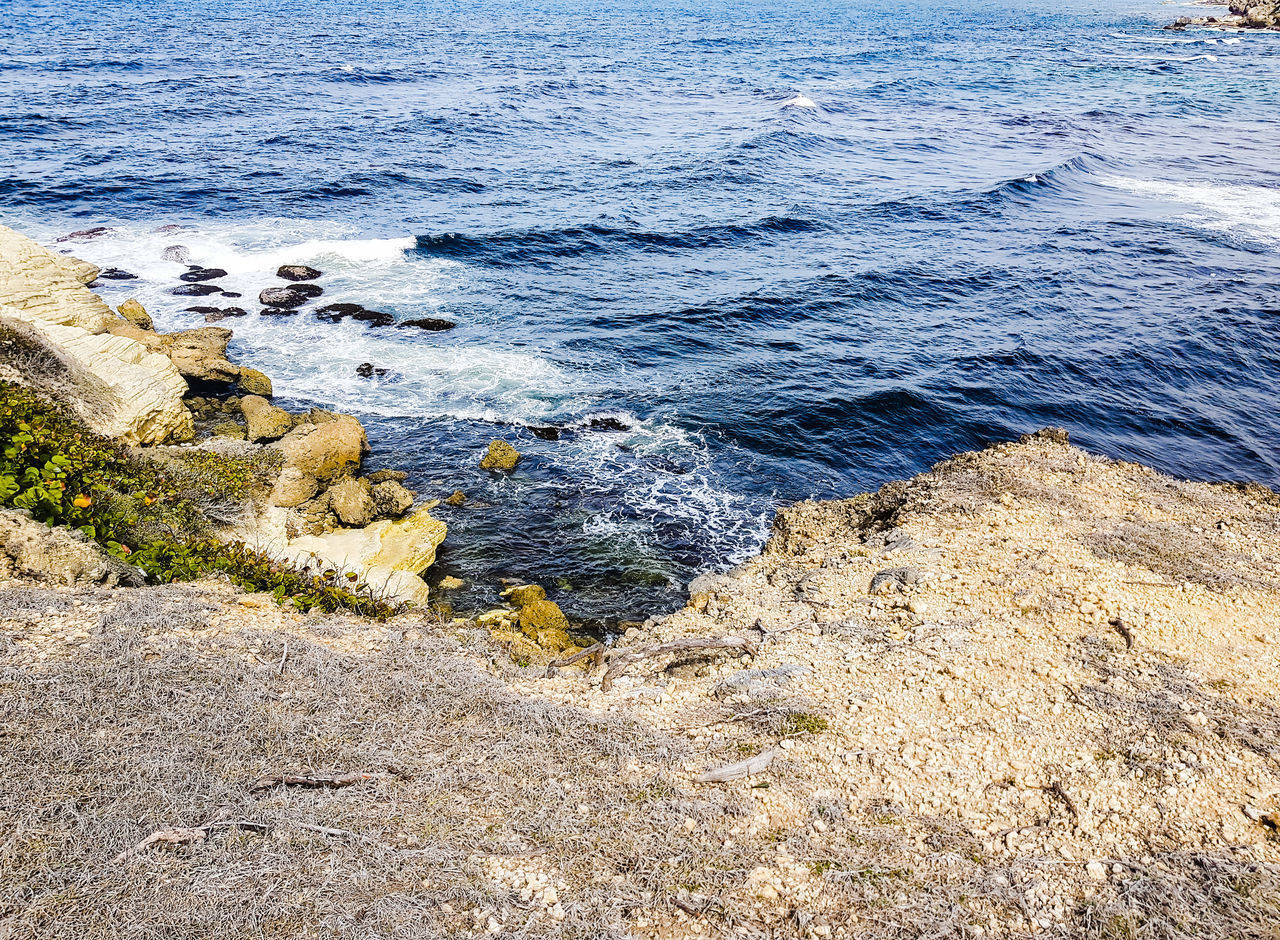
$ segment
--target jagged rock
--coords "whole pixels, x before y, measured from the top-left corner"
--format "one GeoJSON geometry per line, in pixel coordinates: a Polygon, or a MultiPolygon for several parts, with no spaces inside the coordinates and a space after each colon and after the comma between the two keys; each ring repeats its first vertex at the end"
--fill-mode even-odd
{"type": "Polygon", "coordinates": [[[211,311],[204,314],[204,319],[206,323],[215,323],[228,318],[244,317],[248,314],[245,309],[237,307],[229,307],[211,311]]]}
{"type": "Polygon", "coordinates": [[[493,469],[505,471],[513,470],[522,455],[510,444],[501,440],[493,440],[489,446],[488,452],[478,465],[483,469],[493,469]]]}
{"type": "Polygon", "coordinates": [[[353,303],[332,303],[316,309],[315,314],[317,318],[331,322],[337,322],[344,318],[360,312],[365,309],[361,304],[353,303]]]}
{"type": "Polygon", "coordinates": [[[113,267],[101,269],[98,275],[98,279],[115,281],[122,280],[137,280],[138,276],[127,271],[113,267]]]}
{"type": "Polygon", "coordinates": [[[366,479],[345,478],[328,489],[329,507],[345,525],[363,527],[374,520],[376,509],[371,487],[366,479]]]}
{"type": "Polygon", "coordinates": [[[269,316],[273,317],[286,316],[293,316],[297,314],[297,310],[275,307],[265,307],[260,312],[260,316],[269,316]]]}
{"type": "Polygon", "coordinates": [[[417,328],[426,331],[446,331],[456,327],[455,323],[447,320],[436,318],[416,318],[400,322],[398,326],[402,328],[417,328]]]}
{"type": "Polygon", "coordinates": [[[298,426],[273,445],[283,452],[285,466],[294,467],[322,481],[332,480],[350,473],[358,468],[362,457],[370,448],[363,428],[355,418],[344,415],[335,415],[319,424],[305,424],[298,426]]]}
{"type": "Polygon", "coordinates": [[[466,494],[459,490],[455,490],[451,495],[444,500],[446,504],[457,507],[463,505],[467,500],[466,494]]]}
{"type": "Polygon", "coordinates": [[[546,599],[546,591],[541,586],[529,584],[531,585],[520,585],[508,588],[502,592],[501,596],[518,609],[532,603],[546,599]]]}
{"type": "Polygon", "coordinates": [[[374,484],[390,481],[403,483],[408,477],[407,472],[393,469],[382,469],[365,475],[368,480],[374,484]]]}
{"type": "Polygon", "coordinates": [[[355,313],[351,314],[351,318],[357,320],[361,321],[373,326],[387,326],[395,323],[395,319],[392,315],[372,310],[363,309],[355,313]]]}
{"type": "Polygon", "coordinates": [[[35,521],[28,513],[18,510],[0,510],[0,548],[15,573],[69,586],[84,585],[139,585],[146,581],[139,570],[108,554],[80,532],[61,527],[50,527],[35,521]]]}
{"type": "Polygon", "coordinates": [[[56,324],[75,327],[93,334],[102,333],[117,318],[109,306],[84,286],[94,280],[100,271],[97,267],[70,257],[56,254],[10,228],[0,225],[0,303],[25,311],[35,318],[56,324]]]}
{"type": "Polygon", "coordinates": [[[355,370],[357,375],[367,378],[375,376],[382,376],[387,374],[388,370],[382,367],[376,367],[369,362],[359,364],[355,370]]]}
{"type": "Polygon", "coordinates": [[[117,311],[125,319],[142,330],[153,330],[153,321],[141,303],[135,299],[129,299],[118,306],[117,311]]]}
{"type": "Polygon", "coordinates": [[[250,441],[276,441],[293,429],[294,419],[287,411],[272,405],[264,398],[256,395],[246,395],[240,401],[240,407],[246,420],[247,436],[250,441]]]}
{"type": "Polygon", "coordinates": [[[412,507],[414,500],[414,493],[397,481],[387,480],[373,485],[372,493],[376,514],[381,517],[400,517],[412,507]]]}
{"type": "Polygon", "coordinates": [[[291,281],[305,281],[314,280],[320,277],[323,272],[305,265],[282,265],[277,270],[277,276],[283,279],[291,281]]]}
{"type": "Polygon", "coordinates": [[[226,270],[218,268],[197,268],[179,275],[179,280],[189,283],[196,283],[213,280],[227,276],[228,272],[226,270]]]}
{"type": "Polygon", "coordinates": [[[297,507],[313,498],[318,491],[319,484],[315,477],[296,468],[285,466],[281,471],[269,499],[271,505],[288,508],[297,507]]]}
{"type": "Polygon", "coordinates": [[[268,398],[273,396],[273,387],[270,378],[258,370],[241,366],[237,386],[240,391],[250,395],[256,395],[268,398]]]}
{"type": "Polygon", "coordinates": [[[188,386],[171,361],[131,339],[104,333],[94,334],[80,328],[47,321],[26,310],[0,305],[0,329],[10,330],[15,338],[29,349],[41,350],[60,374],[43,377],[33,368],[22,369],[10,379],[38,387],[45,378],[52,382],[52,390],[91,430],[129,444],[151,444],[191,438],[193,427],[191,415],[182,401],[188,386]]]}

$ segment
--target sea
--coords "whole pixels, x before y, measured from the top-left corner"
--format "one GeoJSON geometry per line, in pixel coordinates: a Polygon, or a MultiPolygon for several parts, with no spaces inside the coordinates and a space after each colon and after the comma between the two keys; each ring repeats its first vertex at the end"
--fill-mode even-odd
{"type": "Polygon", "coordinates": [[[493,604],[504,578],[541,583],[574,619],[607,627],[679,606],[694,575],[736,565],[762,548],[776,508],[802,499],[849,496],[919,472],[945,457],[1053,424],[1095,453],[1142,462],[1183,478],[1280,482],[1280,33],[1161,30],[1179,15],[1212,15],[1215,8],[1137,0],[831,2],[554,0],[525,2],[7,0],[0,11],[0,223],[134,278],[100,282],[109,303],[138,297],[164,330],[206,325],[190,305],[242,305],[249,315],[231,320],[233,358],[270,374],[282,405],[347,411],[365,422],[373,448],[367,468],[402,468],[423,500],[463,490],[468,502],[436,510],[451,530],[430,577],[462,576],[455,608],[493,604]],[[291,317],[261,317],[256,297],[286,262],[318,267],[324,294],[291,317]],[[432,316],[457,323],[444,333],[316,317],[318,306],[355,302],[401,321],[432,316]],[[173,296],[188,263],[226,270],[218,285],[241,299],[173,296]],[[509,440],[524,456],[510,475],[478,468],[490,440],[509,440]]]}

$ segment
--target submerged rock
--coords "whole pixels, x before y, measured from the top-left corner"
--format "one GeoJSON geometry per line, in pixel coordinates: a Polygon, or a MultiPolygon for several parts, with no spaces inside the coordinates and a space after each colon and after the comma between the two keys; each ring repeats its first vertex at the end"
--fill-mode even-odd
{"type": "Polygon", "coordinates": [[[350,315],[352,319],[358,320],[374,326],[386,326],[396,323],[394,318],[390,314],[364,309],[350,315]]]}
{"type": "Polygon", "coordinates": [[[445,331],[450,330],[456,327],[456,323],[447,320],[436,318],[417,318],[400,322],[398,326],[402,328],[417,328],[426,331],[445,331]]]}
{"type": "Polygon", "coordinates": [[[260,316],[268,316],[272,317],[287,316],[292,316],[298,314],[297,310],[278,307],[265,307],[260,312],[260,316]]]}
{"type": "Polygon", "coordinates": [[[356,367],[356,374],[363,377],[383,376],[387,374],[388,370],[382,367],[375,367],[371,362],[365,362],[356,367]]]}
{"type": "Polygon", "coordinates": [[[54,241],[57,243],[62,243],[70,241],[88,241],[111,233],[114,230],[105,226],[98,226],[91,228],[73,232],[59,237],[54,241]]]}
{"type": "Polygon", "coordinates": [[[501,440],[492,440],[489,446],[488,452],[480,462],[479,466],[483,469],[510,471],[514,469],[520,459],[521,455],[513,445],[501,440]]]}
{"type": "Polygon", "coordinates": [[[139,278],[134,274],[115,267],[109,267],[101,270],[98,275],[99,278],[105,280],[134,280],[139,278]]]}
{"type": "Polygon", "coordinates": [[[205,323],[215,323],[227,318],[233,318],[247,316],[247,311],[242,308],[236,307],[227,307],[213,310],[205,313],[204,316],[205,323]]]}
{"type": "Polygon", "coordinates": [[[455,490],[451,495],[444,500],[445,504],[456,507],[461,506],[467,501],[467,495],[460,490],[455,490]]]}
{"type": "Polygon", "coordinates": [[[283,279],[297,282],[314,280],[320,277],[323,272],[306,265],[282,265],[277,270],[277,276],[283,279]]]}
{"type": "Polygon", "coordinates": [[[315,314],[317,318],[331,322],[337,322],[346,317],[351,316],[366,309],[360,304],[343,302],[324,305],[316,309],[315,314]]]}
{"type": "Polygon", "coordinates": [[[175,296],[206,296],[217,293],[221,293],[222,289],[218,286],[213,284],[197,283],[199,284],[188,284],[171,289],[169,293],[175,296]]]}

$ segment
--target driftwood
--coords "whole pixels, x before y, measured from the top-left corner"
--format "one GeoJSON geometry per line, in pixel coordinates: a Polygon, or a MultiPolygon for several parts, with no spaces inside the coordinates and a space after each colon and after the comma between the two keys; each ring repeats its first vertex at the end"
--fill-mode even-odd
{"type": "Polygon", "coordinates": [[[777,755],[777,749],[771,749],[741,761],[709,771],[695,778],[696,782],[703,783],[716,783],[732,781],[742,779],[765,770],[772,762],[777,755]]]}
{"type": "Polygon", "coordinates": [[[752,641],[736,635],[710,638],[683,638],[628,650],[611,650],[606,653],[608,667],[601,683],[601,689],[606,692],[611,688],[614,678],[624,672],[628,666],[648,658],[673,653],[695,650],[740,649],[753,656],[757,653],[757,645],[752,641]]]}
{"type": "Polygon", "coordinates": [[[545,677],[550,678],[554,677],[558,668],[574,664],[590,656],[593,660],[591,669],[599,669],[603,664],[606,653],[603,643],[598,642],[567,657],[549,663],[546,670],[545,677]]]}
{"type": "Polygon", "coordinates": [[[368,780],[378,779],[378,775],[365,773],[354,773],[331,775],[307,775],[286,773],[266,776],[257,779],[249,788],[254,792],[278,786],[295,786],[309,788],[335,788],[348,786],[368,780]]]}
{"type": "Polygon", "coordinates": [[[236,820],[225,820],[207,823],[194,828],[174,828],[158,830],[115,857],[114,862],[119,863],[125,860],[131,855],[140,853],[155,845],[181,845],[204,841],[215,831],[232,828],[238,828],[262,834],[269,834],[273,828],[270,824],[236,820]]]}

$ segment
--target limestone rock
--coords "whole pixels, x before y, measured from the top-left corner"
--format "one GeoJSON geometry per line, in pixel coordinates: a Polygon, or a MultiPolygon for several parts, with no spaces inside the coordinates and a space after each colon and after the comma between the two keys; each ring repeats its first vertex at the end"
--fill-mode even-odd
{"type": "Polygon", "coordinates": [[[414,499],[414,493],[399,482],[394,480],[387,480],[372,485],[372,495],[377,516],[386,517],[398,517],[402,515],[412,507],[414,499]]]}
{"type": "Polygon", "coordinates": [[[181,374],[189,378],[219,382],[233,382],[239,377],[240,369],[226,359],[227,345],[233,334],[231,330],[219,327],[208,326],[158,336],[158,350],[167,354],[181,374]]]}
{"type": "Polygon", "coordinates": [[[467,500],[467,495],[460,490],[456,490],[443,501],[448,505],[453,506],[462,506],[467,500]]]}
{"type": "Polygon", "coordinates": [[[233,420],[219,423],[212,428],[210,433],[215,437],[220,437],[238,440],[246,440],[247,436],[246,427],[238,422],[233,420]]]}
{"type": "Polygon", "coordinates": [[[25,311],[33,317],[56,324],[80,328],[92,334],[102,333],[117,317],[107,304],[84,286],[96,278],[99,269],[90,264],[52,252],[10,228],[0,225],[0,303],[25,311]]]}
{"type": "Polygon", "coordinates": [[[359,571],[372,589],[400,600],[423,604],[429,597],[428,587],[419,575],[434,563],[437,548],[447,536],[447,525],[432,517],[425,507],[402,520],[376,522],[362,529],[342,529],[323,536],[304,536],[289,543],[285,552],[296,563],[317,562],[343,570],[359,571]]]}
{"type": "Polygon", "coordinates": [[[332,480],[351,473],[358,468],[363,455],[370,449],[363,427],[355,418],[345,415],[331,415],[319,424],[303,424],[288,433],[274,445],[283,452],[285,466],[293,467],[322,481],[332,480]]]}
{"type": "Polygon", "coordinates": [[[569,623],[560,608],[553,602],[543,599],[530,602],[521,607],[519,617],[520,627],[523,633],[536,641],[540,647],[557,651],[569,649],[574,645],[568,634],[569,623]]]}
{"type": "Polygon", "coordinates": [[[452,576],[445,576],[440,580],[438,585],[441,590],[458,590],[465,586],[465,581],[459,578],[452,576]]]}
{"type": "Polygon", "coordinates": [[[287,434],[293,427],[294,422],[292,416],[285,410],[272,405],[264,398],[256,395],[245,395],[240,401],[240,406],[246,420],[247,436],[250,441],[275,441],[287,434]]]}
{"type": "Polygon", "coordinates": [[[294,467],[287,466],[282,469],[274,487],[269,502],[275,506],[293,508],[313,498],[318,491],[319,484],[315,477],[294,467]]]}
{"type": "Polygon", "coordinates": [[[79,532],[62,527],[50,527],[35,521],[25,512],[14,510],[0,510],[0,552],[9,559],[9,564],[17,574],[66,585],[141,585],[145,580],[139,570],[110,555],[79,532]]]}
{"type": "MultiPolygon", "coordinates": [[[[94,334],[86,330],[41,319],[30,310],[0,305],[0,325],[21,334],[53,354],[63,365],[67,373],[57,382],[57,394],[93,431],[129,444],[152,444],[191,438],[193,430],[192,416],[182,402],[188,386],[172,363],[165,357],[152,352],[136,341],[105,333],[94,334]]],[[[16,376],[19,382],[34,377],[16,376]]]]}
{"type": "Polygon", "coordinates": [[[502,591],[502,596],[510,603],[517,608],[522,608],[529,604],[546,599],[546,590],[537,585],[519,585],[502,591]]]}
{"type": "Polygon", "coordinates": [[[333,485],[328,491],[329,507],[345,525],[360,527],[367,525],[373,520],[376,509],[371,487],[367,480],[350,478],[346,478],[333,485]]]}
{"type": "Polygon", "coordinates": [[[128,321],[143,330],[153,330],[153,321],[141,303],[135,299],[128,299],[117,307],[118,313],[128,321]]]}
{"type": "Polygon", "coordinates": [[[408,474],[404,471],[389,469],[382,469],[365,475],[367,479],[374,484],[390,481],[402,483],[407,479],[408,474]]]}
{"type": "Polygon", "coordinates": [[[487,453],[478,465],[483,469],[493,469],[507,471],[513,470],[520,459],[521,455],[513,445],[501,440],[492,440],[487,453]]]}
{"type": "Polygon", "coordinates": [[[270,378],[258,370],[241,366],[237,386],[243,393],[269,398],[273,397],[273,387],[270,378]]]}

